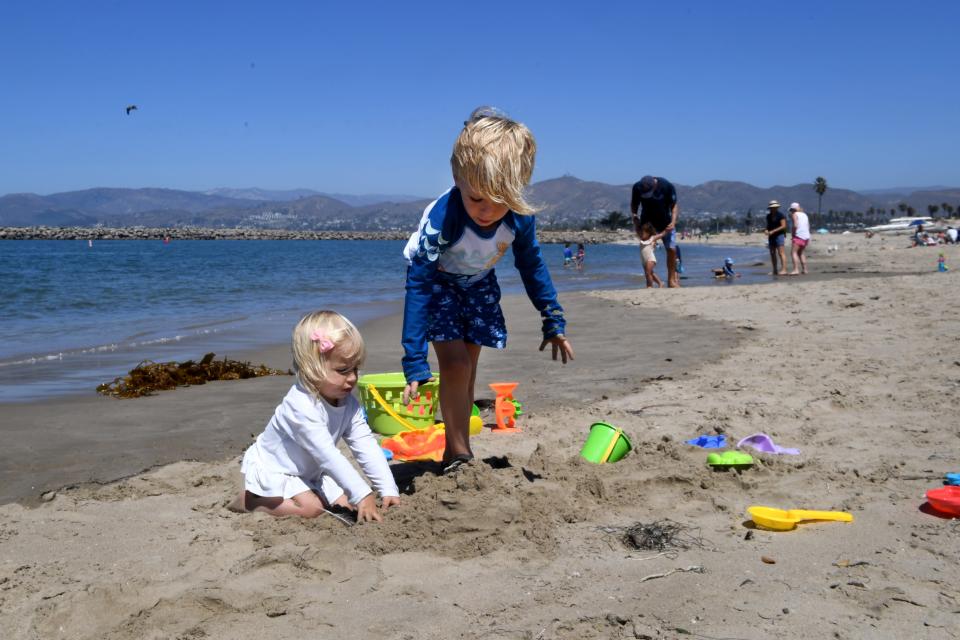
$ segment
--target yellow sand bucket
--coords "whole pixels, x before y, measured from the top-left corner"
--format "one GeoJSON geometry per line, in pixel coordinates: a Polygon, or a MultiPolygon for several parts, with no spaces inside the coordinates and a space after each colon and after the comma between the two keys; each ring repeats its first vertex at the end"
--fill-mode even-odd
{"type": "Polygon", "coordinates": [[[619,461],[629,452],[632,446],[629,440],[622,430],[604,422],[597,422],[590,426],[590,433],[580,453],[582,457],[590,462],[601,464],[619,461]]]}
{"type": "Polygon", "coordinates": [[[406,404],[401,400],[406,381],[403,373],[364,374],[358,381],[361,403],[366,413],[368,423],[375,432],[384,435],[391,436],[403,431],[423,429],[434,424],[434,418],[438,401],[439,375],[434,373],[434,381],[420,384],[419,389],[419,397],[413,398],[406,404]]]}

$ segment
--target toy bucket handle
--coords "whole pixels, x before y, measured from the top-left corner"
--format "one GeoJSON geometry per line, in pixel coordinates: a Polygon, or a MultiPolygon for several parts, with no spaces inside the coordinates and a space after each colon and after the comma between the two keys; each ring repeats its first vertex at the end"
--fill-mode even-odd
{"type": "Polygon", "coordinates": [[[616,427],[616,430],[600,460],[600,464],[606,463],[622,433],[622,429],[616,427]]]}
{"type": "Polygon", "coordinates": [[[368,384],[367,389],[373,397],[384,410],[405,429],[411,431],[416,431],[417,429],[397,413],[387,404],[373,384],[368,384]]]}

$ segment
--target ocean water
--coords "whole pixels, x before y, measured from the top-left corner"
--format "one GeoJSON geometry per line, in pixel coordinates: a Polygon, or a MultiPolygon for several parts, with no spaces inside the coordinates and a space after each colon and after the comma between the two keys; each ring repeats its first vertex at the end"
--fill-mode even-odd
{"type": "MultiPolygon", "coordinates": [[[[57,396],[95,394],[95,386],[125,374],[140,362],[198,359],[211,350],[221,356],[287,342],[292,328],[305,311],[334,307],[358,323],[383,314],[404,296],[405,264],[401,257],[403,241],[260,241],[99,241],[0,241],[0,402],[32,401],[57,396]]],[[[645,286],[636,245],[589,245],[583,271],[562,267],[562,245],[543,245],[543,251],[561,298],[564,291],[600,288],[631,288],[645,286]]],[[[741,266],[767,260],[766,251],[752,248],[728,248],[690,242],[682,246],[686,286],[735,286],[765,279],[765,269],[745,270],[744,277],[731,283],[716,283],[709,271],[729,255],[741,266]]],[[[496,271],[505,294],[523,292],[509,252],[496,271]]],[[[658,257],[661,274],[666,269],[662,249],[658,257]]]]}

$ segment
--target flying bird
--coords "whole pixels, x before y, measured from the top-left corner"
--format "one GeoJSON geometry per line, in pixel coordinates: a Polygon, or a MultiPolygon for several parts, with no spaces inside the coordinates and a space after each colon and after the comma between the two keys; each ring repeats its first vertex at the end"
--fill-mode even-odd
{"type": "Polygon", "coordinates": [[[133,111],[138,109],[137,105],[133,104],[129,105],[125,108],[125,110],[127,115],[128,115],[133,111]]]}

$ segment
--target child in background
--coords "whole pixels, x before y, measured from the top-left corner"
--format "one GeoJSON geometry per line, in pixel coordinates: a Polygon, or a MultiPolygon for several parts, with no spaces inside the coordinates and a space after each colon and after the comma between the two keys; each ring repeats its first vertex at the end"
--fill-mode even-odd
{"type": "Polygon", "coordinates": [[[584,265],[585,255],[585,245],[582,243],[578,243],[577,253],[576,254],[575,261],[577,270],[582,270],[584,265]]]}
{"type": "Polygon", "coordinates": [[[233,508],[242,511],[261,511],[275,516],[290,515],[316,517],[331,505],[356,510],[357,522],[382,521],[373,492],[336,446],[342,437],[362,469],[380,493],[383,510],[400,503],[399,492],[383,452],[368,426],[360,405],[351,393],[357,381],[358,369],[365,357],[365,346],[359,331],[348,319],[333,311],[317,311],[304,316],[293,330],[292,345],[297,381],[288,392],[264,430],[244,455],[241,470],[244,477],[244,490],[233,508]]]}
{"type": "Polygon", "coordinates": [[[648,222],[641,226],[639,235],[641,259],[644,269],[647,288],[652,288],[655,284],[657,288],[663,287],[663,282],[655,272],[656,262],[655,248],[657,241],[661,238],[663,234],[657,234],[655,229],[652,224],[648,222]]]}
{"type": "Polygon", "coordinates": [[[563,266],[568,267],[573,264],[574,259],[573,255],[573,251],[571,247],[571,243],[566,242],[564,247],[563,254],[563,266]]]}
{"type": "Polygon", "coordinates": [[[534,208],[524,199],[523,190],[532,176],[536,149],[535,140],[527,127],[486,106],[473,112],[457,138],[451,159],[454,186],[425,208],[419,229],[412,235],[403,253],[408,262],[403,328],[403,368],[407,382],[403,402],[416,395],[420,384],[433,379],[427,360],[427,341],[432,342],[440,367],[440,407],[446,427],[446,447],[442,461],[443,473],[451,472],[474,459],[469,441],[469,426],[479,354],[482,347],[505,348],[507,333],[499,302],[501,296],[493,266],[511,248],[527,294],[543,318],[541,351],[550,343],[554,361],[560,355],[564,364],[575,355],[566,337],[563,313],[536,238],[534,208]]]}
{"type": "Polygon", "coordinates": [[[712,270],[715,278],[730,278],[739,277],[741,276],[732,269],[734,262],[731,257],[726,257],[723,266],[724,267],[712,270]]]}

